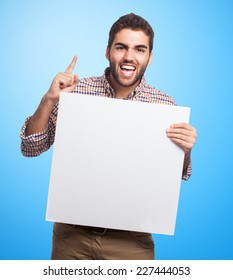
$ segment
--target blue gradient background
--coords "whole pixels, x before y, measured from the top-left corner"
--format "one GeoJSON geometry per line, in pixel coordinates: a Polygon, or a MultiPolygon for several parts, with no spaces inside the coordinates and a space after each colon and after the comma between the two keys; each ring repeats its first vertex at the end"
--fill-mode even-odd
{"type": "Polygon", "coordinates": [[[31,115],[56,74],[66,68],[75,53],[79,58],[75,71],[80,78],[95,75],[101,75],[108,64],[104,56],[109,29],[114,21],[124,14],[134,12],[146,18],[155,29],[155,46],[153,60],[146,73],[147,82],[174,97],[179,105],[192,107],[191,122],[198,130],[198,141],[193,151],[193,174],[189,182],[182,182],[175,236],[154,235],[157,259],[233,259],[233,232],[232,133],[232,117],[233,13],[233,2],[224,0],[214,1],[192,0],[182,1],[153,1],[147,0],[89,1],[56,0],[46,1],[19,1],[7,0],[0,3],[0,61],[1,95],[0,112],[1,126],[0,197],[0,259],[50,259],[52,224],[45,221],[45,215],[52,154],[52,149],[39,157],[29,159],[22,156],[19,149],[20,143],[19,132],[26,116],[31,115]]]}

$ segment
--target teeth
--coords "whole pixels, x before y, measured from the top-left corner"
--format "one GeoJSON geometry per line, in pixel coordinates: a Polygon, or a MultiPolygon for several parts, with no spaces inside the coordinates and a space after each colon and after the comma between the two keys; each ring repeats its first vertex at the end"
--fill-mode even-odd
{"type": "Polygon", "coordinates": [[[124,65],[120,67],[122,68],[121,69],[127,70],[131,70],[134,71],[135,69],[135,67],[134,66],[124,65]]]}

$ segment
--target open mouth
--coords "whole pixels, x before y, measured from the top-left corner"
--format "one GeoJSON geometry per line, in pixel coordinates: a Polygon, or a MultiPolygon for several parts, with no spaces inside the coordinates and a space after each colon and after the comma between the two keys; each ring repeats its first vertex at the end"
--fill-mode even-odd
{"type": "Polygon", "coordinates": [[[136,69],[136,67],[135,66],[127,65],[122,65],[120,66],[121,70],[126,71],[135,71],[136,69]]]}
{"type": "Polygon", "coordinates": [[[136,67],[132,65],[130,65],[122,64],[121,66],[120,64],[121,73],[122,77],[127,79],[131,79],[134,75],[134,71],[136,70],[136,67]]]}

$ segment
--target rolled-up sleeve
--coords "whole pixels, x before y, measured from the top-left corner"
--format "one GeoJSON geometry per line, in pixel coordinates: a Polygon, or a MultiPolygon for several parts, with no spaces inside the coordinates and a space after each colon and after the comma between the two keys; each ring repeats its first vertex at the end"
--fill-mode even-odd
{"type": "Polygon", "coordinates": [[[24,156],[29,157],[34,157],[39,155],[48,150],[54,142],[55,136],[56,124],[57,114],[58,104],[54,109],[51,114],[47,125],[44,131],[26,136],[26,131],[27,125],[30,119],[30,117],[26,118],[20,134],[21,140],[21,151],[24,156]]]}
{"type": "Polygon", "coordinates": [[[182,178],[184,180],[188,180],[190,178],[192,170],[192,165],[191,161],[190,161],[188,166],[186,170],[183,171],[182,178]]]}

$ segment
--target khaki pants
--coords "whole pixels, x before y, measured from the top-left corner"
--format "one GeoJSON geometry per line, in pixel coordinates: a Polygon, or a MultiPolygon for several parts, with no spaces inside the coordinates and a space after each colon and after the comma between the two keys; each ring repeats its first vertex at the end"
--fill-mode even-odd
{"type": "Polygon", "coordinates": [[[151,234],[145,233],[127,231],[108,229],[70,225],[70,224],[54,223],[53,238],[52,259],[55,260],[125,260],[154,260],[154,243],[151,234]]]}

